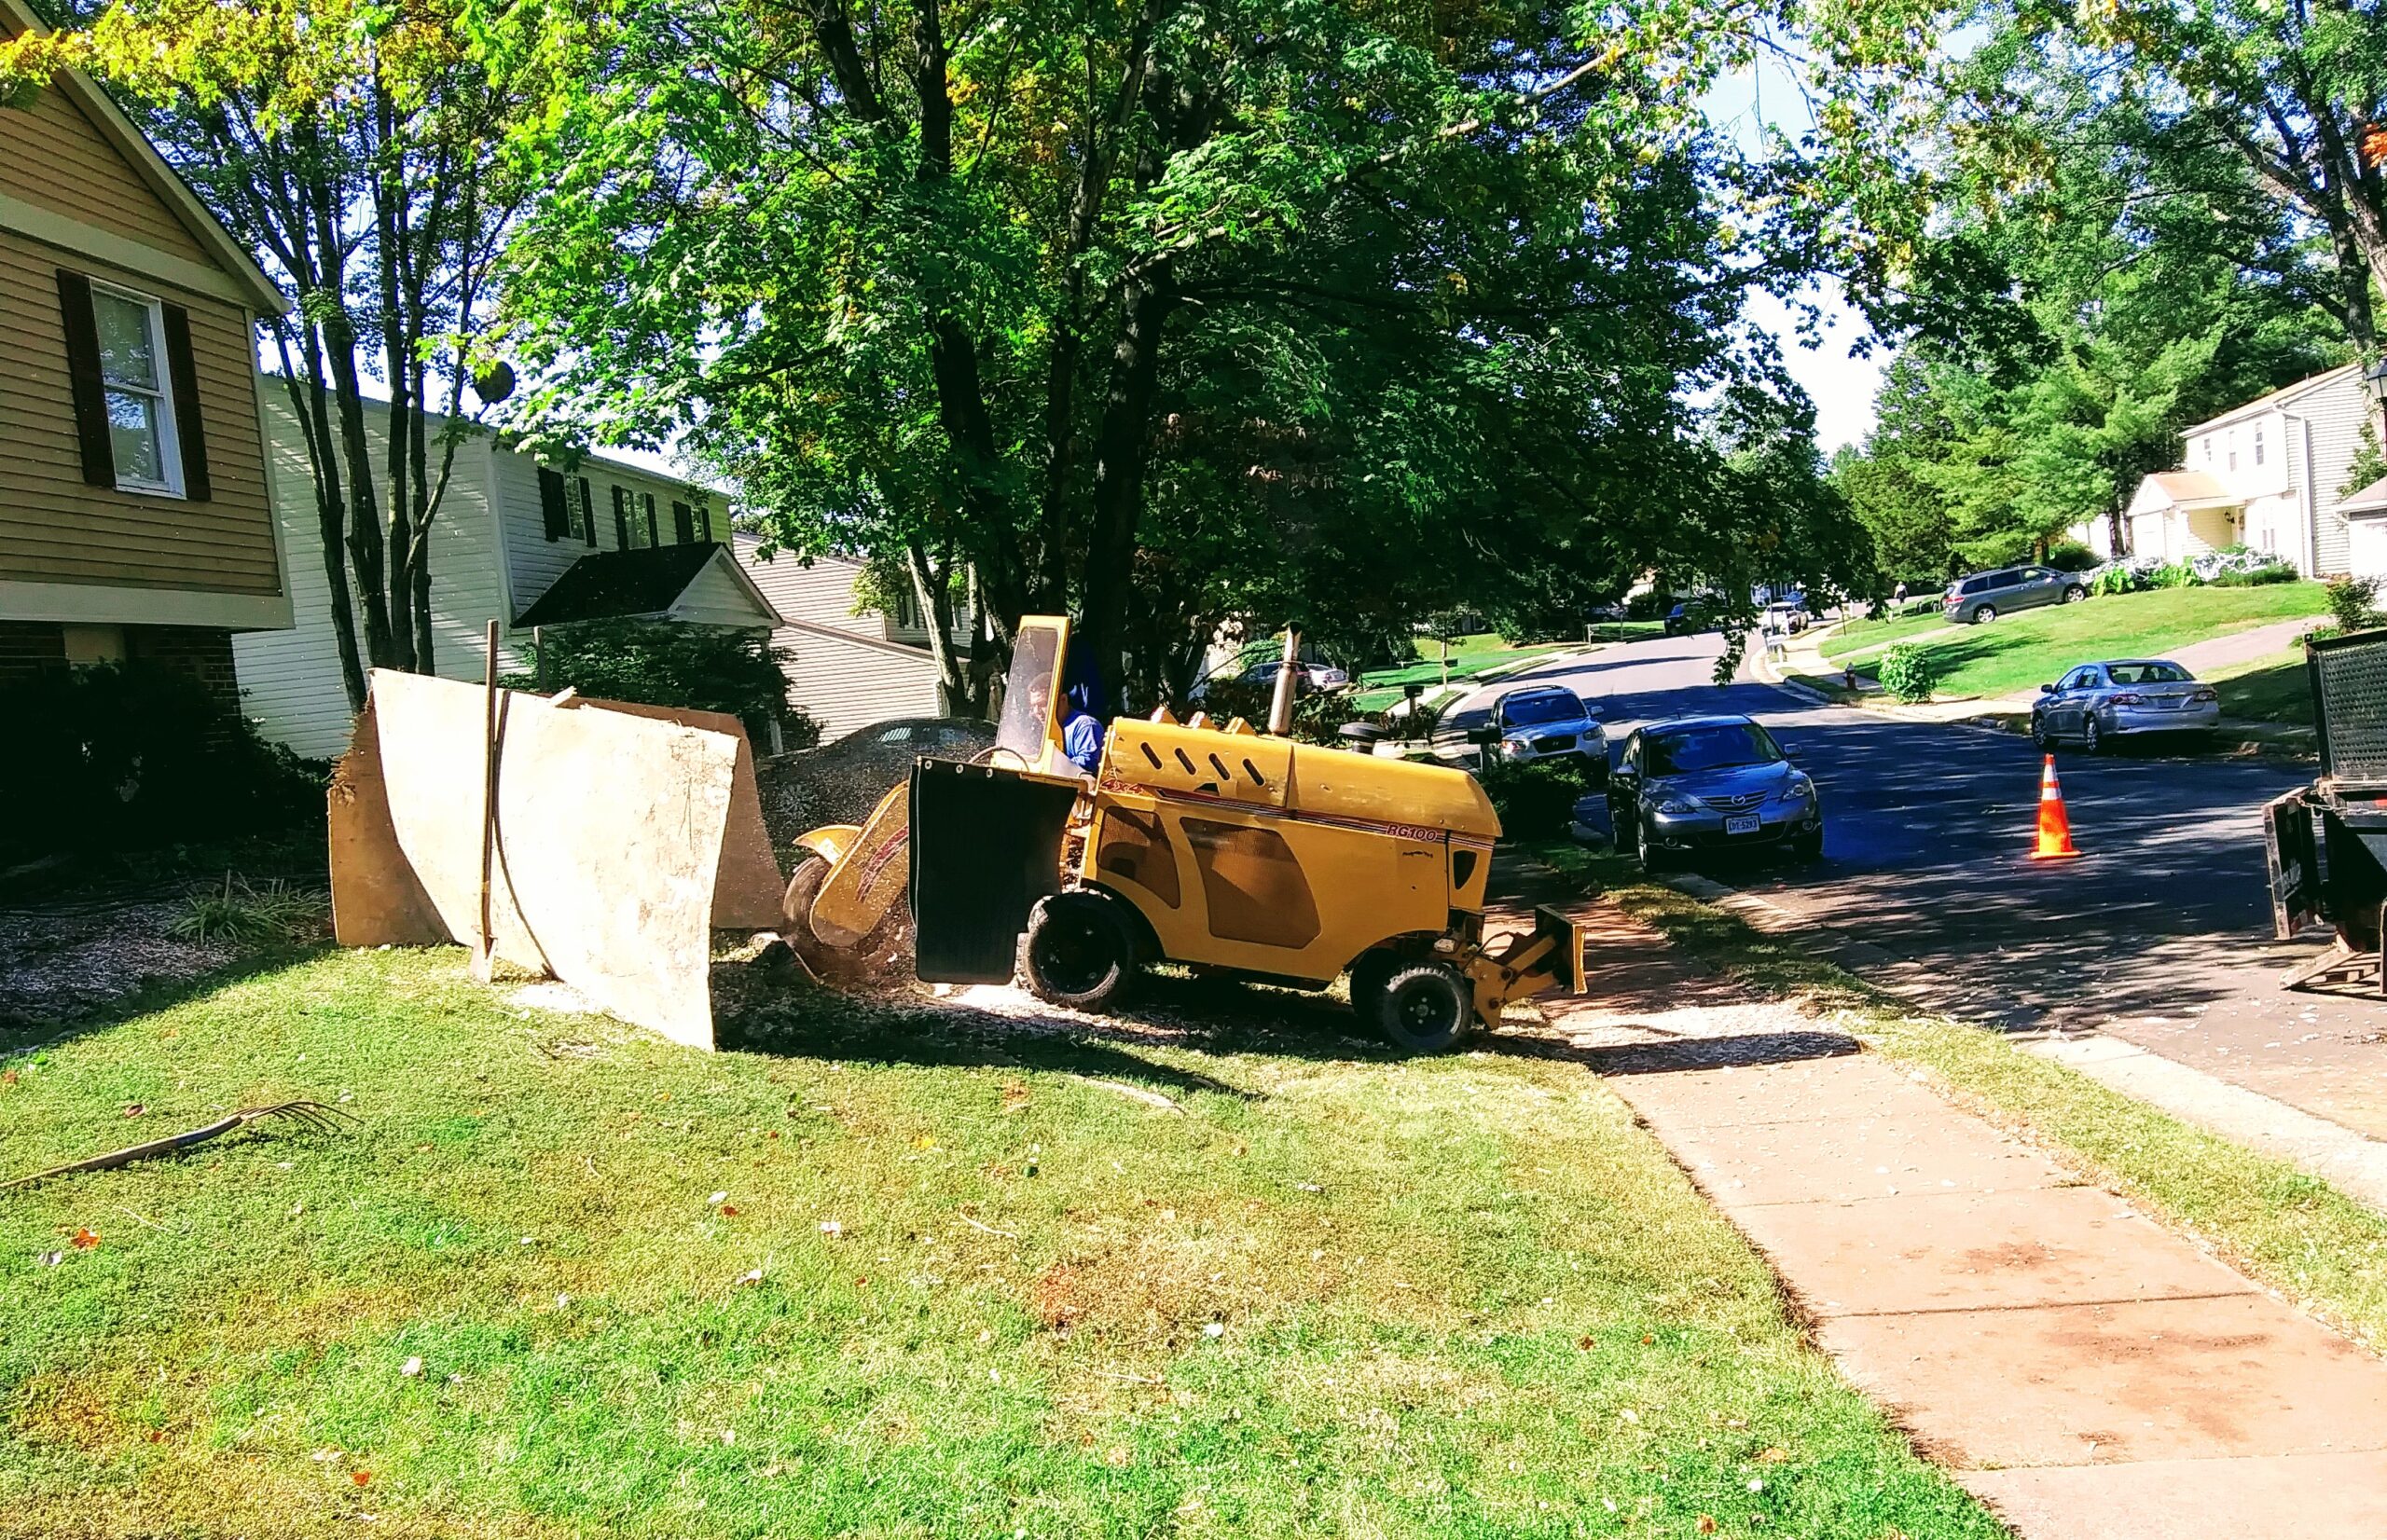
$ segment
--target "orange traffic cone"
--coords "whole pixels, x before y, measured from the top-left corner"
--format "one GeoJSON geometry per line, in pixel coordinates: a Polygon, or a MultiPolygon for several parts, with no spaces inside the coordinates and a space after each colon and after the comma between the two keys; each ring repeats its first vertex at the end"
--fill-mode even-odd
{"type": "Polygon", "coordinates": [[[2068,817],[2057,776],[2054,756],[2049,753],[2045,759],[2038,810],[2036,846],[2030,858],[2035,859],[2076,858],[2081,854],[2073,845],[2068,817]]]}

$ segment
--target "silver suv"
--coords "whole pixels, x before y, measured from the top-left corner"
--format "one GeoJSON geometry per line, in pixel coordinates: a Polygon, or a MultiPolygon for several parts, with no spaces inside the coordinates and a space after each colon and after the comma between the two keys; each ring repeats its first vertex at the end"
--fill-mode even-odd
{"type": "Polygon", "coordinates": [[[2078,575],[2042,566],[2024,566],[1977,573],[1952,582],[1943,598],[1943,618],[1950,623],[1978,624],[1994,621],[2002,613],[2046,605],[2076,602],[2087,598],[2087,589],[2078,575]]]}

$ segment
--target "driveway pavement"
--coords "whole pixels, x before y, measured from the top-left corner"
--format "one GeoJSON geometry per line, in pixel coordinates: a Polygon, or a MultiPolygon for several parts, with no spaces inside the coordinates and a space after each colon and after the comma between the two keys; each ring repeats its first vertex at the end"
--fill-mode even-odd
{"type": "MultiPolygon", "coordinates": [[[[1709,682],[1721,640],[1710,636],[1629,643],[1526,672],[1503,684],[1564,682],[1603,708],[1612,744],[1636,722],[1690,711],[1740,710],[1766,721],[1816,778],[1827,813],[1826,857],[1811,866],[1717,863],[1706,873],[1890,955],[1888,982],[1921,986],[1938,1009],[2011,1030],[2101,1031],[2369,1136],[2387,1140],[2387,1006],[2360,993],[2325,996],[2280,991],[2280,974],[2323,949],[2322,936],[2272,942],[2258,811],[2268,800],[2310,779],[2309,768],[2266,762],[2059,757],[2080,860],[2029,862],[2042,757],[2014,736],[1821,705],[1758,681],[1709,682]]],[[[1488,711],[1493,691],[1454,708],[1488,711]]]]}

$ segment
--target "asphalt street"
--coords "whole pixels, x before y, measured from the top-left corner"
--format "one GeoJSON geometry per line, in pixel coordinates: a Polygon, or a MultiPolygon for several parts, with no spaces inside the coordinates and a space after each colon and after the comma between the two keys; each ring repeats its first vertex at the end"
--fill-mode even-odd
{"type": "Polygon", "coordinates": [[[1755,680],[1713,683],[1722,639],[1707,636],[1622,644],[1515,677],[1457,705],[1463,719],[1518,683],[1565,683],[1602,708],[1613,749],[1635,724],[1691,712],[1743,711],[1766,722],[1816,780],[1828,820],[1821,861],[1721,858],[1699,865],[1703,873],[1893,956],[1886,981],[1920,988],[1936,1007],[2009,1030],[2102,1030],[2374,1136],[2387,1136],[2387,1007],[2361,993],[2325,996],[2282,991],[2280,975],[2326,944],[2322,934],[2282,944],[2272,939],[2259,818],[2265,802],[2311,779],[2310,767],[2256,760],[2059,754],[2058,768],[2081,859],[2031,861],[2042,757],[2021,736],[1825,706],[1755,680]]]}

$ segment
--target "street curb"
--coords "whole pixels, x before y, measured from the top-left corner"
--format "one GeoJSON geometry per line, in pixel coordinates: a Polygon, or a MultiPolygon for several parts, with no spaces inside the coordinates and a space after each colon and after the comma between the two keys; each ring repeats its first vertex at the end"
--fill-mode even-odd
{"type": "Polygon", "coordinates": [[[2041,1010],[2016,997],[1969,985],[1935,987],[1929,983],[1904,983],[1877,970],[1925,969],[1920,965],[1752,894],[1694,873],[1661,877],[1662,884],[1741,918],[1763,935],[1799,938],[1810,951],[1856,973],[1868,984],[1906,1003],[1963,1022],[1989,1021],[2021,1052],[2063,1066],[2118,1093],[2243,1147],[2285,1162],[2375,1208],[2387,1210],[2387,1144],[2270,1097],[2098,1031],[2046,1033],[2027,1024],[2041,1010]],[[1945,997],[1956,996],[1973,1003],[1990,999],[2003,1010],[1956,1009],[1945,997]]]}

